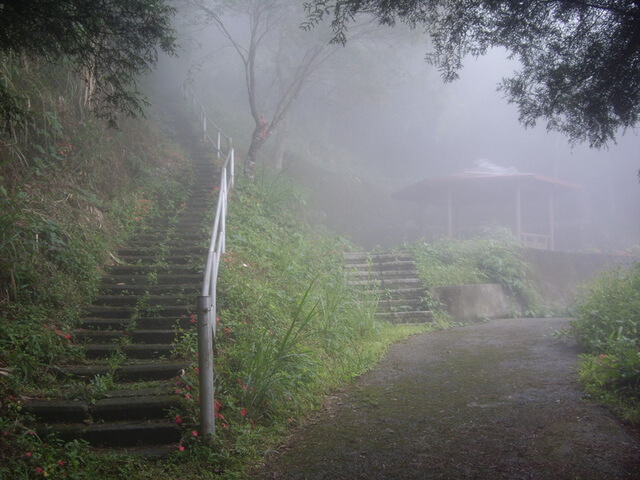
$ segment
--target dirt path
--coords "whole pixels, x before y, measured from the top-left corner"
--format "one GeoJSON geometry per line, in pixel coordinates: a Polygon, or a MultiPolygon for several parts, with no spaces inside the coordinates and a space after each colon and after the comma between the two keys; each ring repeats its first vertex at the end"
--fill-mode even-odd
{"type": "Polygon", "coordinates": [[[576,349],[553,339],[553,332],[566,326],[565,319],[518,319],[496,321],[416,336],[394,346],[378,367],[359,379],[353,387],[327,401],[324,409],[313,422],[296,432],[285,446],[254,474],[255,479],[368,479],[438,479],[447,480],[466,479],[597,480],[640,479],[640,436],[638,432],[624,427],[603,409],[584,398],[575,380],[576,349]]]}

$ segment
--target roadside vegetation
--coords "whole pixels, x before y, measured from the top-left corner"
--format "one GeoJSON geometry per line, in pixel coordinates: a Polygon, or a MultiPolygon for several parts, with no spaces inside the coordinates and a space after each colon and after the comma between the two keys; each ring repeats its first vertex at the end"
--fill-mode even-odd
{"type": "Polygon", "coordinates": [[[410,334],[431,329],[436,326],[395,326],[375,320],[375,299],[362,300],[362,294],[345,283],[342,252],[353,248],[347,241],[305,221],[307,213],[304,197],[284,174],[262,171],[250,183],[241,179],[231,195],[227,243],[229,247],[223,259],[218,315],[219,319],[216,350],[216,437],[212,448],[191,434],[197,418],[196,338],[188,334],[180,347],[194,360],[182,386],[186,399],[183,411],[175,413],[185,427],[184,441],[171,467],[184,471],[182,465],[188,464],[191,478],[209,478],[212,469],[219,472],[217,478],[243,478],[244,469],[262,458],[290,427],[303,421],[322,401],[325,396],[375,365],[390,344],[410,334]]]}
{"type": "Polygon", "coordinates": [[[580,377],[588,393],[608,406],[623,420],[635,425],[640,425],[640,264],[636,263],[631,269],[618,269],[604,273],[585,288],[575,307],[575,319],[571,323],[570,331],[587,352],[581,356],[580,377]]]}
{"type": "Polygon", "coordinates": [[[453,239],[446,239],[433,242],[419,242],[412,247],[416,257],[417,268],[424,285],[431,287],[472,284],[491,283],[501,284],[524,309],[517,314],[529,317],[546,315],[534,283],[531,279],[531,268],[522,258],[519,244],[509,231],[494,231],[485,237],[465,240],[453,239]]]}
{"type": "Polygon", "coordinates": [[[108,129],[82,104],[82,84],[72,71],[33,61],[27,81],[22,64],[4,65],[34,100],[34,113],[22,129],[4,137],[0,153],[0,352],[0,478],[67,478],[71,479],[148,478],[243,478],[243,471],[276,444],[289,427],[304,421],[325,395],[373,366],[392,342],[435,326],[392,326],[374,320],[375,298],[360,302],[359,293],[345,284],[341,253],[353,247],[322,228],[309,226],[305,198],[284,176],[262,171],[252,182],[240,180],[232,194],[218,310],[216,434],[213,445],[197,436],[197,338],[187,330],[175,353],[192,358],[192,367],[177,380],[176,390],[183,394],[183,404],[168,417],[185,428],[180,446],[164,460],[93,452],[83,441],[64,442],[52,437],[40,438],[20,406],[28,392],[54,390],[60,386],[54,365],[69,358],[80,359],[83,352],[73,344],[72,329],[97,289],[102,268],[114,260],[110,254],[129,237],[185,200],[191,180],[189,163],[152,122],[122,119],[121,130],[108,129]]]}

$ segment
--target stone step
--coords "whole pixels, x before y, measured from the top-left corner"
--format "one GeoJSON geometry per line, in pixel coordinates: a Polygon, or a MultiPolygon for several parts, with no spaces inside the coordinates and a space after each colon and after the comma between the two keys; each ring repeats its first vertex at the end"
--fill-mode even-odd
{"type": "Polygon", "coordinates": [[[353,264],[372,263],[382,263],[402,261],[414,261],[413,255],[408,252],[396,252],[378,253],[352,252],[345,252],[343,256],[347,265],[353,264]]]}
{"type": "MultiPolygon", "coordinates": [[[[131,294],[109,295],[104,294],[96,297],[93,303],[94,306],[134,306],[141,301],[141,296],[131,294]]],[[[149,306],[150,305],[155,306],[159,305],[166,306],[171,306],[180,305],[186,303],[195,304],[196,296],[189,296],[184,298],[181,296],[168,294],[166,295],[152,295],[144,297],[145,305],[149,306]]]]}
{"type": "Polygon", "coordinates": [[[125,330],[133,328],[137,328],[145,330],[151,330],[155,329],[162,330],[168,330],[176,327],[187,328],[195,323],[195,316],[181,315],[183,316],[162,317],[164,318],[140,316],[133,320],[129,318],[108,318],[88,317],[84,318],[79,322],[78,327],[84,330],[107,330],[112,329],[125,330]]]}
{"type": "Polygon", "coordinates": [[[392,323],[397,324],[420,323],[425,323],[433,320],[433,313],[430,311],[408,311],[406,312],[380,312],[376,313],[376,318],[392,323]]]}
{"type": "Polygon", "coordinates": [[[108,358],[117,352],[122,352],[127,358],[138,359],[154,359],[169,356],[173,351],[173,345],[169,344],[128,344],[124,345],[112,344],[83,344],[85,357],[89,359],[95,359],[108,358]]]}
{"type": "Polygon", "coordinates": [[[179,426],[169,421],[148,421],[146,422],[113,422],[89,425],[81,424],[49,424],[37,429],[38,434],[43,438],[51,434],[55,434],[59,438],[66,441],[81,439],[86,441],[93,446],[128,447],[133,447],[141,445],[153,445],[179,442],[182,432],[179,426]]]}
{"type": "MultiPolygon", "coordinates": [[[[180,372],[188,368],[188,362],[183,361],[154,360],[150,361],[133,363],[125,363],[119,366],[113,371],[115,379],[120,382],[133,382],[159,380],[168,380],[178,376],[180,372]]],[[[64,365],[59,367],[60,372],[64,375],[68,375],[80,380],[89,381],[97,375],[105,375],[112,372],[111,367],[102,363],[97,364],[75,365],[64,365]]]]}
{"type": "Polygon", "coordinates": [[[426,289],[421,286],[417,287],[412,287],[404,288],[406,287],[392,288],[394,289],[387,288],[380,292],[379,293],[379,298],[383,299],[384,298],[405,299],[408,301],[414,301],[422,298],[426,296],[426,289]]]}
{"type": "Polygon", "coordinates": [[[194,307],[187,305],[162,305],[157,308],[153,305],[143,307],[139,309],[135,307],[129,306],[120,307],[116,306],[103,306],[95,305],[84,309],[88,318],[113,318],[128,319],[132,318],[134,314],[141,314],[149,317],[149,312],[153,312],[153,317],[160,318],[188,316],[194,307]]]}
{"type": "Polygon", "coordinates": [[[378,279],[362,280],[347,280],[347,285],[362,287],[371,287],[383,290],[392,290],[398,288],[419,287],[423,285],[419,278],[389,278],[382,281],[378,279]]]}
{"type": "Polygon", "coordinates": [[[411,260],[404,260],[400,261],[393,261],[381,263],[351,263],[345,264],[345,271],[349,272],[358,271],[375,271],[398,270],[407,270],[416,271],[415,261],[411,260]]]}
{"type": "MultiPolygon", "coordinates": [[[[146,246],[130,247],[119,249],[116,253],[116,258],[142,256],[148,256],[156,252],[157,248],[150,244],[146,246]]],[[[188,245],[190,246],[178,247],[170,247],[167,258],[189,255],[197,256],[206,254],[206,248],[194,245],[188,245]]]]}
{"type": "MultiPolygon", "coordinates": [[[[158,273],[154,275],[153,283],[158,286],[170,286],[175,287],[199,285],[203,282],[203,275],[199,273],[192,273],[188,274],[180,273],[176,274],[166,273],[158,273]]],[[[101,285],[113,285],[117,286],[128,285],[149,285],[151,281],[148,275],[140,275],[130,274],[128,275],[106,275],[102,277],[101,285]]]]}
{"type": "Polygon", "coordinates": [[[160,261],[164,264],[166,263],[174,265],[192,265],[204,261],[201,259],[205,258],[206,252],[191,253],[187,252],[182,252],[175,254],[171,254],[158,258],[158,255],[152,255],[147,252],[147,255],[142,252],[132,255],[120,255],[116,258],[120,261],[120,265],[155,265],[160,261]]]}
{"type": "Polygon", "coordinates": [[[200,287],[198,283],[202,283],[202,279],[198,277],[197,281],[190,285],[175,285],[170,284],[148,285],[124,284],[102,284],[99,291],[101,295],[125,295],[129,294],[138,296],[148,294],[153,296],[175,294],[179,294],[182,296],[189,296],[193,299],[197,298],[200,287]]]}
{"type": "Polygon", "coordinates": [[[138,329],[129,331],[121,330],[91,329],[76,329],[71,332],[75,340],[84,343],[113,344],[128,339],[130,342],[138,344],[171,344],[185,334],[174,329],[138,329]]]}
{"type": "Polygon", "coordinates": [[[378,270],[374,269],[370,270],[347,270],[346,274],[349,279],[356,280],[371,278],[372,279],[378,279],[382,280],[388,278],[418,278],[417,270],[414,268],[409,268],[405,269],[401,269],[397,270],[393,269],[383,270],[378,270]]]}
{"type": "Polygon", "coordinates": [[[180,395],[140,389],[130,391],[130,395],[122,395],[112,396],[111,392],[107,392],[104,397],[94,401],[78,400],[70,400],[62,398],[44,399],[28,399],[23,402],[23,408],[25,412],[31,414],[37,421],[61,423],[84,422],[89,419],[93,422],[134,420],[145,421],[156,419],[166,419],[170,409],[179,407],[181,400],[180,395]]]}
{"type": "Polygon", "coordinates": [[[204,262],[204,254],[202,255],[180,254],[182,255],[175,255],[163,257],[160,259],[154,255],[119,256],[118,258],[122,265],[140,266],[141,265],[156,265],[160,260],[163,264],[180,265],[192,265],[204,262]]]}
{"type": "MultiPolygon", "coordinates": [[[[198,273],[199,267],[192,265],[116,265],[109,268],[108,274],[115,275],[142,275],[155,274],[194,275],[198,273]]],[[[202,260],[203,264],[206,260],[202,260]]]]}
{"type": "Polygon", "coordinates": [[[135,245],[141,242],[147,243],[150,242],[157,242],[165,240],[165,239],[170,240],[180,239],[185,240],[202,240],[202,235],[198,233],[188,232],[177,232],[167,239],[167,235],[166,231],[154,232],[148,232],[135,235],[128,243],[128,245],[135,245]]]}
{"type": "Polygon", "coordinates": [[[423,305],[421,299],[417,298],[412,300],[402,299],[395,299],[381,298],[378,302],[378,312],[391,312],[414,311],[418,311],[422,310],[423,305]]]}

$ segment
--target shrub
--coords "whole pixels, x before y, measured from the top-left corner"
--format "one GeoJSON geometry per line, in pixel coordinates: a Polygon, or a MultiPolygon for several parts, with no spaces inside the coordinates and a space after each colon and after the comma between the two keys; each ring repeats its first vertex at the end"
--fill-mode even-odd
{"type": "Polygon", "coordinates": [[[618,269],[606,272],[586,287],[575,306],[576,319],[570,322],[570,331],[576,339],[588,352],[581,356],[580,376],[588,392],[606,403],[627,420],[637,424],[640,420],[640,264],[636,263],[630,270],[618,269]]]}
{"type": "Polygon", "coordinates": [[[468,240],[442,240],[430,243],[424,242],[417,244],[414,248],[419,274],[426,286],[442,286],[487,283],[500,283],[525,307],[525,314],[531,316],[540,315],[540,301],[539,296],[533,284],[529,279],[530,267],[522,258],[519,246],[513,237],[502,235],[489,238],[479,238],[468,240]]]}

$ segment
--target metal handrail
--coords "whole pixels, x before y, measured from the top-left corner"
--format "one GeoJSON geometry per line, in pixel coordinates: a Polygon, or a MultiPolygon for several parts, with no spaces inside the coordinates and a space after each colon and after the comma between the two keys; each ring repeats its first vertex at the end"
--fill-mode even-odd
{"type": "Polygon", "coordinates": [[[205,268],[201,294],[198,298],[197,308],[199,373],[200,393],[199,399],[200,415],[200,435],[211,435],[215,434],[214,377],[213,348],[217,325],[216,306],[216,290],[221,257],[226,247],[226,222],[229,190],[233,187],[235,163],[233,146],[231,137],[226,136],[204,113],[204,109],[195,96],[185,88],[184,93],[186,100],[193,105],[194,111],[199,114],[203,135],[203,141],[212,145],[216,151],[217,157],[224,156],[225,160],[221,169],[219,193],[205,268]],[[208,125],[213,126],[215,133],[215,140],[208,132],[208,125]]]}

